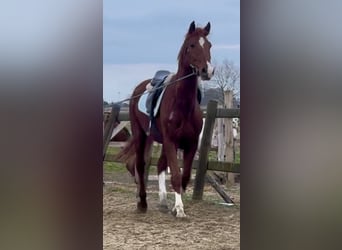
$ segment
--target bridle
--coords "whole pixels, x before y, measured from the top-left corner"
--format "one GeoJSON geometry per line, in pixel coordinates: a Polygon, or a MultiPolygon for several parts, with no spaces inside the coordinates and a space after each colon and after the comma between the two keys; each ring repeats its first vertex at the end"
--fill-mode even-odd
{"type": "Polygon", "coordinates": [[[192,69],[194,74],[195,73],[197,76],[199,73],[199,71],[195,65],[194,67],[191,63],[190,66],[192,69]]]}

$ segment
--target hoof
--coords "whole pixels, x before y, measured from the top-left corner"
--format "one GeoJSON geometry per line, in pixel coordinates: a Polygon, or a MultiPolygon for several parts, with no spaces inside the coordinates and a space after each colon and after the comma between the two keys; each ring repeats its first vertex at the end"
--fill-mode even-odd
{"type": "Polygon", "coordinates": [[[178,213],[176,214],[176,218],[186,218],[187,217],[185,213],[183,211],[182,213],[178,213]]]}
{"type": "Polygon", "coordinates": [[[165,204],[159,204],[158,207],[160,212],[167,213],[169,212],[168,206],[165,204]]]}
{"type": "Polygon", "coordinates": [[[186,218],[186,214],[184,212],[183,208],[178,208],[174,207],[172,210],[172,214],[177,218],[186,218]]]}
{"type": "Polygon", "coordinates": [[[147,203],[138,202],[137,204],[137,208],[138,212],[142,213],[146,213],[147,209],[147,203]]]}

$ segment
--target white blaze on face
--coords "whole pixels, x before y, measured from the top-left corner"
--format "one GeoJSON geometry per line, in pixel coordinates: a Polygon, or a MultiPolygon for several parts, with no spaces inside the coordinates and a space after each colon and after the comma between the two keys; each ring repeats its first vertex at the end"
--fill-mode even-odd
{"type": "Polygon", "coordinates": [[[211,66],[213,65],[209,64],[211,63],[207,61],[207,68],[208,76],[210,79],[213,75],[214,71],[214,67],[211,66]]]}
{"type": "Polygon", "coordinates": [[[199,42],[200,46],[203,48],[204,48],[205,40],[203,37],[200,37],[199,42]]]}

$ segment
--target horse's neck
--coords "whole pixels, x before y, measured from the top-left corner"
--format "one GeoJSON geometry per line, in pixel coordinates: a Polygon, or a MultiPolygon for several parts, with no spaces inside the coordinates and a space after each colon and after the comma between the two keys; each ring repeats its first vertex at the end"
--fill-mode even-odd
{"type": "MultiPolygon", "coordinates": [[[[188,114],[192,113],[194,109],[195,105],[197,105],[197,97],[198,79],[196,75],[193,75],[178,82],[177,87],[177,94],[175,103],[176,105],[183,113],[188,114]]],[[[188,71],[178,71],[176,75],[177,78],[183,77],[189,74],[193,71],[186,72],[188,71]]]]}

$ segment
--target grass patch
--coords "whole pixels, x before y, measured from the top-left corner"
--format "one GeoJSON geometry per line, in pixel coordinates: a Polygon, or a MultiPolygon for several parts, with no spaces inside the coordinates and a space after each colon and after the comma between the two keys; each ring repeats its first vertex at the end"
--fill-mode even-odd
{"type": "MultiPolygon", "coordinates": [[[[107,172],[117,172],[122,173],[127,172],[125,165],[121,163],[104,161],[104,171],[107,172]]],[[[153,146],[152,155],[152,157],[157,158],[159,158],[161,151],[161,145],[158,144],[153,146]]],[[[116,155],[118,154],[121,149],[117,147],[108,147],[107,154],[116,155]]],[[[217,161],[217,152],[215,151],[210,151],[208,156],[208,160],[211,161],[217,161]]],[[[240,162],[240,153],[239,148],[235,153],[235,163],[239,164],[240,162]]],[[[156,174],[157,170],[156,166],[150,166],[150,174],[156,174]]]]}
{"type": "MultiPolygon", "coordinates": [[[[217,152],[215,151],[209,151],[208,158],[209,161],[217,161],[217,152]]],[[[235,160],[234,164],[235,163],[239,164],[240,162],[240,151],[237,151],[240,149],[236,150],[235,155],[235,160]]]]}
{"type": "Polygon", "coordinates": [[[107,149],[106,154],[114,154],[114,155],[118,154],[121,149],[122,148],[116,147],[110,147],[110,145],[107,149]]]}
{"type": "Polygon", "coordinates": [[[103,164],[104,170],[104,172],[115,172],[122,173],[127,172],[127,170],[124,164],[113,162],[109,162],[105,161],[103,164]]]}
{"type": "Polygon", "coordinates": [[[235,153],[235,163],[241,164],[240,163],[240,151],[236,152],[235,153]]]}
{"type": "Polygon", "coordinates": [[[132,191],[121,187],[115,187],[111,189],[112,192],[125,193],[132,193],[132,191]]]}
{"type": "Polygon", "coordinates": [[[209,151],[208,156],[208,160],[211,161],[217,161],[217,152],[215,151],[209,151]]]}
{"type": "Polygon", "coordinates": [[[182,199],[185,201],[192,201],[192,192],[190,193],[191,192],[186,192],[182,194],[182,199]]]}

